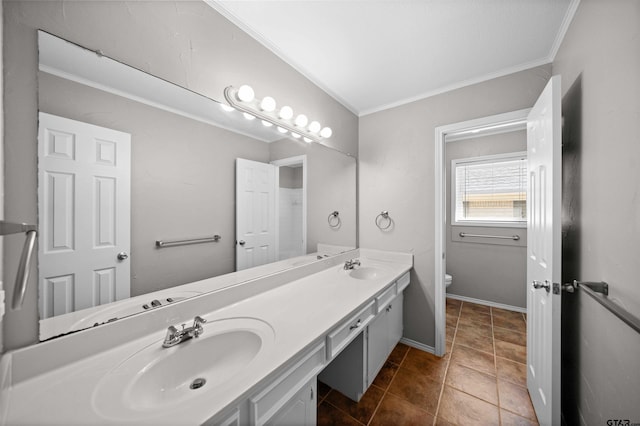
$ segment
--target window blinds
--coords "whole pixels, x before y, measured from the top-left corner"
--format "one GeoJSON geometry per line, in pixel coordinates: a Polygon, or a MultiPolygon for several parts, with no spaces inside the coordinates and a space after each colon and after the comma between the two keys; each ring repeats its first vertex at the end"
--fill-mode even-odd
{"type": "Polygon", "coordinates": [[[476,160],[471,159],[454,162],[455,172],[455,222],[526,222],[526,200],[527,166],[526,156],[516,156],[476,160]]]}

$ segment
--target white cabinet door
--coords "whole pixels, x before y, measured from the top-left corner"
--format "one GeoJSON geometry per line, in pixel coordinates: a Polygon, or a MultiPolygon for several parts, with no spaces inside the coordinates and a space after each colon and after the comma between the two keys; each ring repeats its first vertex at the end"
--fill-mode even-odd
{"type": "Polygon", "coordinates": [[[383,366],[386,360],[402,336],[403,326],[403,295],[400,294],[385,305],[379,314],[368,326],[368,338],[367,355],[368,359],[367,374],[367,386],[371,384],[383,366]]]}
{"type": "Polygon", "coordinates": [[[385,362],[389,354],[388,331],[388,313],[385,308],[368,326],[367,364],[367,386],[371,385],[373,381],[385,362]]]}
{"type": "Polygon", "coordinates": [[[402,337],[403,329],[403,294],[401,293],[387,306],[388,312],[388,348],[390,354],[402,337]]]}
{"type": "Polygon", "coordinates": [[[276,426],[311,426],[316,424],[317,410],[317,379],[314,377],[279,410],[266,424],[276,426]]]}

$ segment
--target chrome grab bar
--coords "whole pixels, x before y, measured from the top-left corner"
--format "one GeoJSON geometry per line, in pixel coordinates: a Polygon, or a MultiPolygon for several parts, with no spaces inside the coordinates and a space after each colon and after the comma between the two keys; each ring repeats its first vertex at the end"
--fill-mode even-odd
{"type": "Polygon", "coordinates": [[[213,235],[215,236],[195,239],[176,240],[170,241],[156,240],[155,244],[157,248],[162,248],[179,246],[184,245],[200,244],[204,243],[217,242],[221,239],[221,235],[213,235]]]}
{"type": "Polygon", "coordinates": [[[486,238],[505,239],[509,239],[517,241],[521,239],[519,235],[506,236],[500,235],[494,235],[476,234],[472,234],[461,232],[460,231],[459,236],[463,238],[466,237],[473,237],[486,238]]]}
{"type": "Polygon", "coordinates": [[[29,268],[37,235],[37,226],[23,223],[16,223],[0,221],[0,235],[7,235],[25,232],[26,238],[23,248],[18,267],[14,289],[12,305],[12,310],[18,310],[22,307],[29,277],[29,268]]]}
{"type": "Polygon", "coordinates": [[[573,288],[574,289],[580,288],[597,302],[637,332],[640,333],[640,318],[639,318],[612,300],[608,298],[609,290],[609,285],[605,282],[582,282],[574,280],[572,284],[565,284],[565,289],[573,288]]]}

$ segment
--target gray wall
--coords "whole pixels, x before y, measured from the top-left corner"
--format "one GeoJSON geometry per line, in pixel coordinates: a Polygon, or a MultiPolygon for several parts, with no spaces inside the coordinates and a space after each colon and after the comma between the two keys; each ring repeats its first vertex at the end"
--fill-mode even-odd
{"type": "Polygon", "coordinates": [[[453,284],[447,289],[448,293],[526,309],[526,228],[452,226],[451,213],[451,160],[497,154],[526,151],[526,132],[522,130],[476,138],[447,142],[445,147],[446,171],[446,219],[447,223],[445,235],[446,253],[446,270],[453,278],[453,284]],[[461,232],[494,235],[520,235],[519,241],[481,238],[461,238],[457,235],[461,232]]]}
{"type": "Polygon", "coordinates": [[[279,169],[279,186],[282,188],[303,188],[303,173],[302,175],[303,167],[295,167],[281,166],[279,169]]]}
{"type": "MultiPolygon", "coordinates": [[[[41,29],[93,49],[100,49],[108,56],[215,99],[222,99],[223,88],[230,85],[252,84],[258,96],[271,95],[279,102],[301,111],[333,129],[333,136],[326,144],[357,155],[358,121],[356,116],[264,47],[228,21],[203,2],[197,1],[156,2],[132,1],[76,2],[54,1],[4,1],[4,32],[5,156],[5,218],[36,223],[37,71],[38,62],[36,30],[41,29]]],[[[32,279],[29,284],[26,303],[22,310],[6,315],[4,327],[4,349],[18,348],[37,341],[38,323],[36,282],[32,279]]],[[[5,239],[4,280],[15,276],[21,242],[5,239]]],[[[11,288],[6,297],[11,298],[11,288]]]]}
{"type": "MultiPolygon", "coordinates": [[[[563,280],[607,281],[610,286],[610,296],[636,315],[640,317],[640,245],[640,135],[640,2],[633,0],[616,0],[608,1],[582,0],[553,64],[553,73],[562,75],[563,109],[564,120],[563,139],[566,208],[563,212],[565,227],[563,246],[563,280]]],[[[579,290],[576,295],[564,295],[563,300],[563,414],[570,424],[606,424],[607,419],[628,419],[631,423],[640,421],[639,391],[640,387],[640,336],[579,290]]]]}
{"type": "Polygon", "coordinates": [[[414,267],[404,303],[404,336],[425,345],[435,347],[434,228],[434,160],[435,146],[434,129],[439,126],[531,107],[541,92],[551,75],[551,65],[545,65],[438,95],[402,106],[365,116],[360,118],[359,163],[359,234],[361,247],[410,252],[414,253],[414,267]],[[387,232],[381,231],[375,226],[374,219],[383,210],[388,210],[395,224],[387,232]]]}

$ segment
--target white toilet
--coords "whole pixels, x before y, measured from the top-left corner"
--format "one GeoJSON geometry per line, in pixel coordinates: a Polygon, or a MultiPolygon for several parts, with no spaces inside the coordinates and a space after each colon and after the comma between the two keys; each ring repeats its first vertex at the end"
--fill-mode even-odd
{"type": "Polygon", "coordinates": [[[451,285],[452,281],[452,276],[448,274],[445,274],[445,280],[446,288],[447,288],[451,285]]]}

